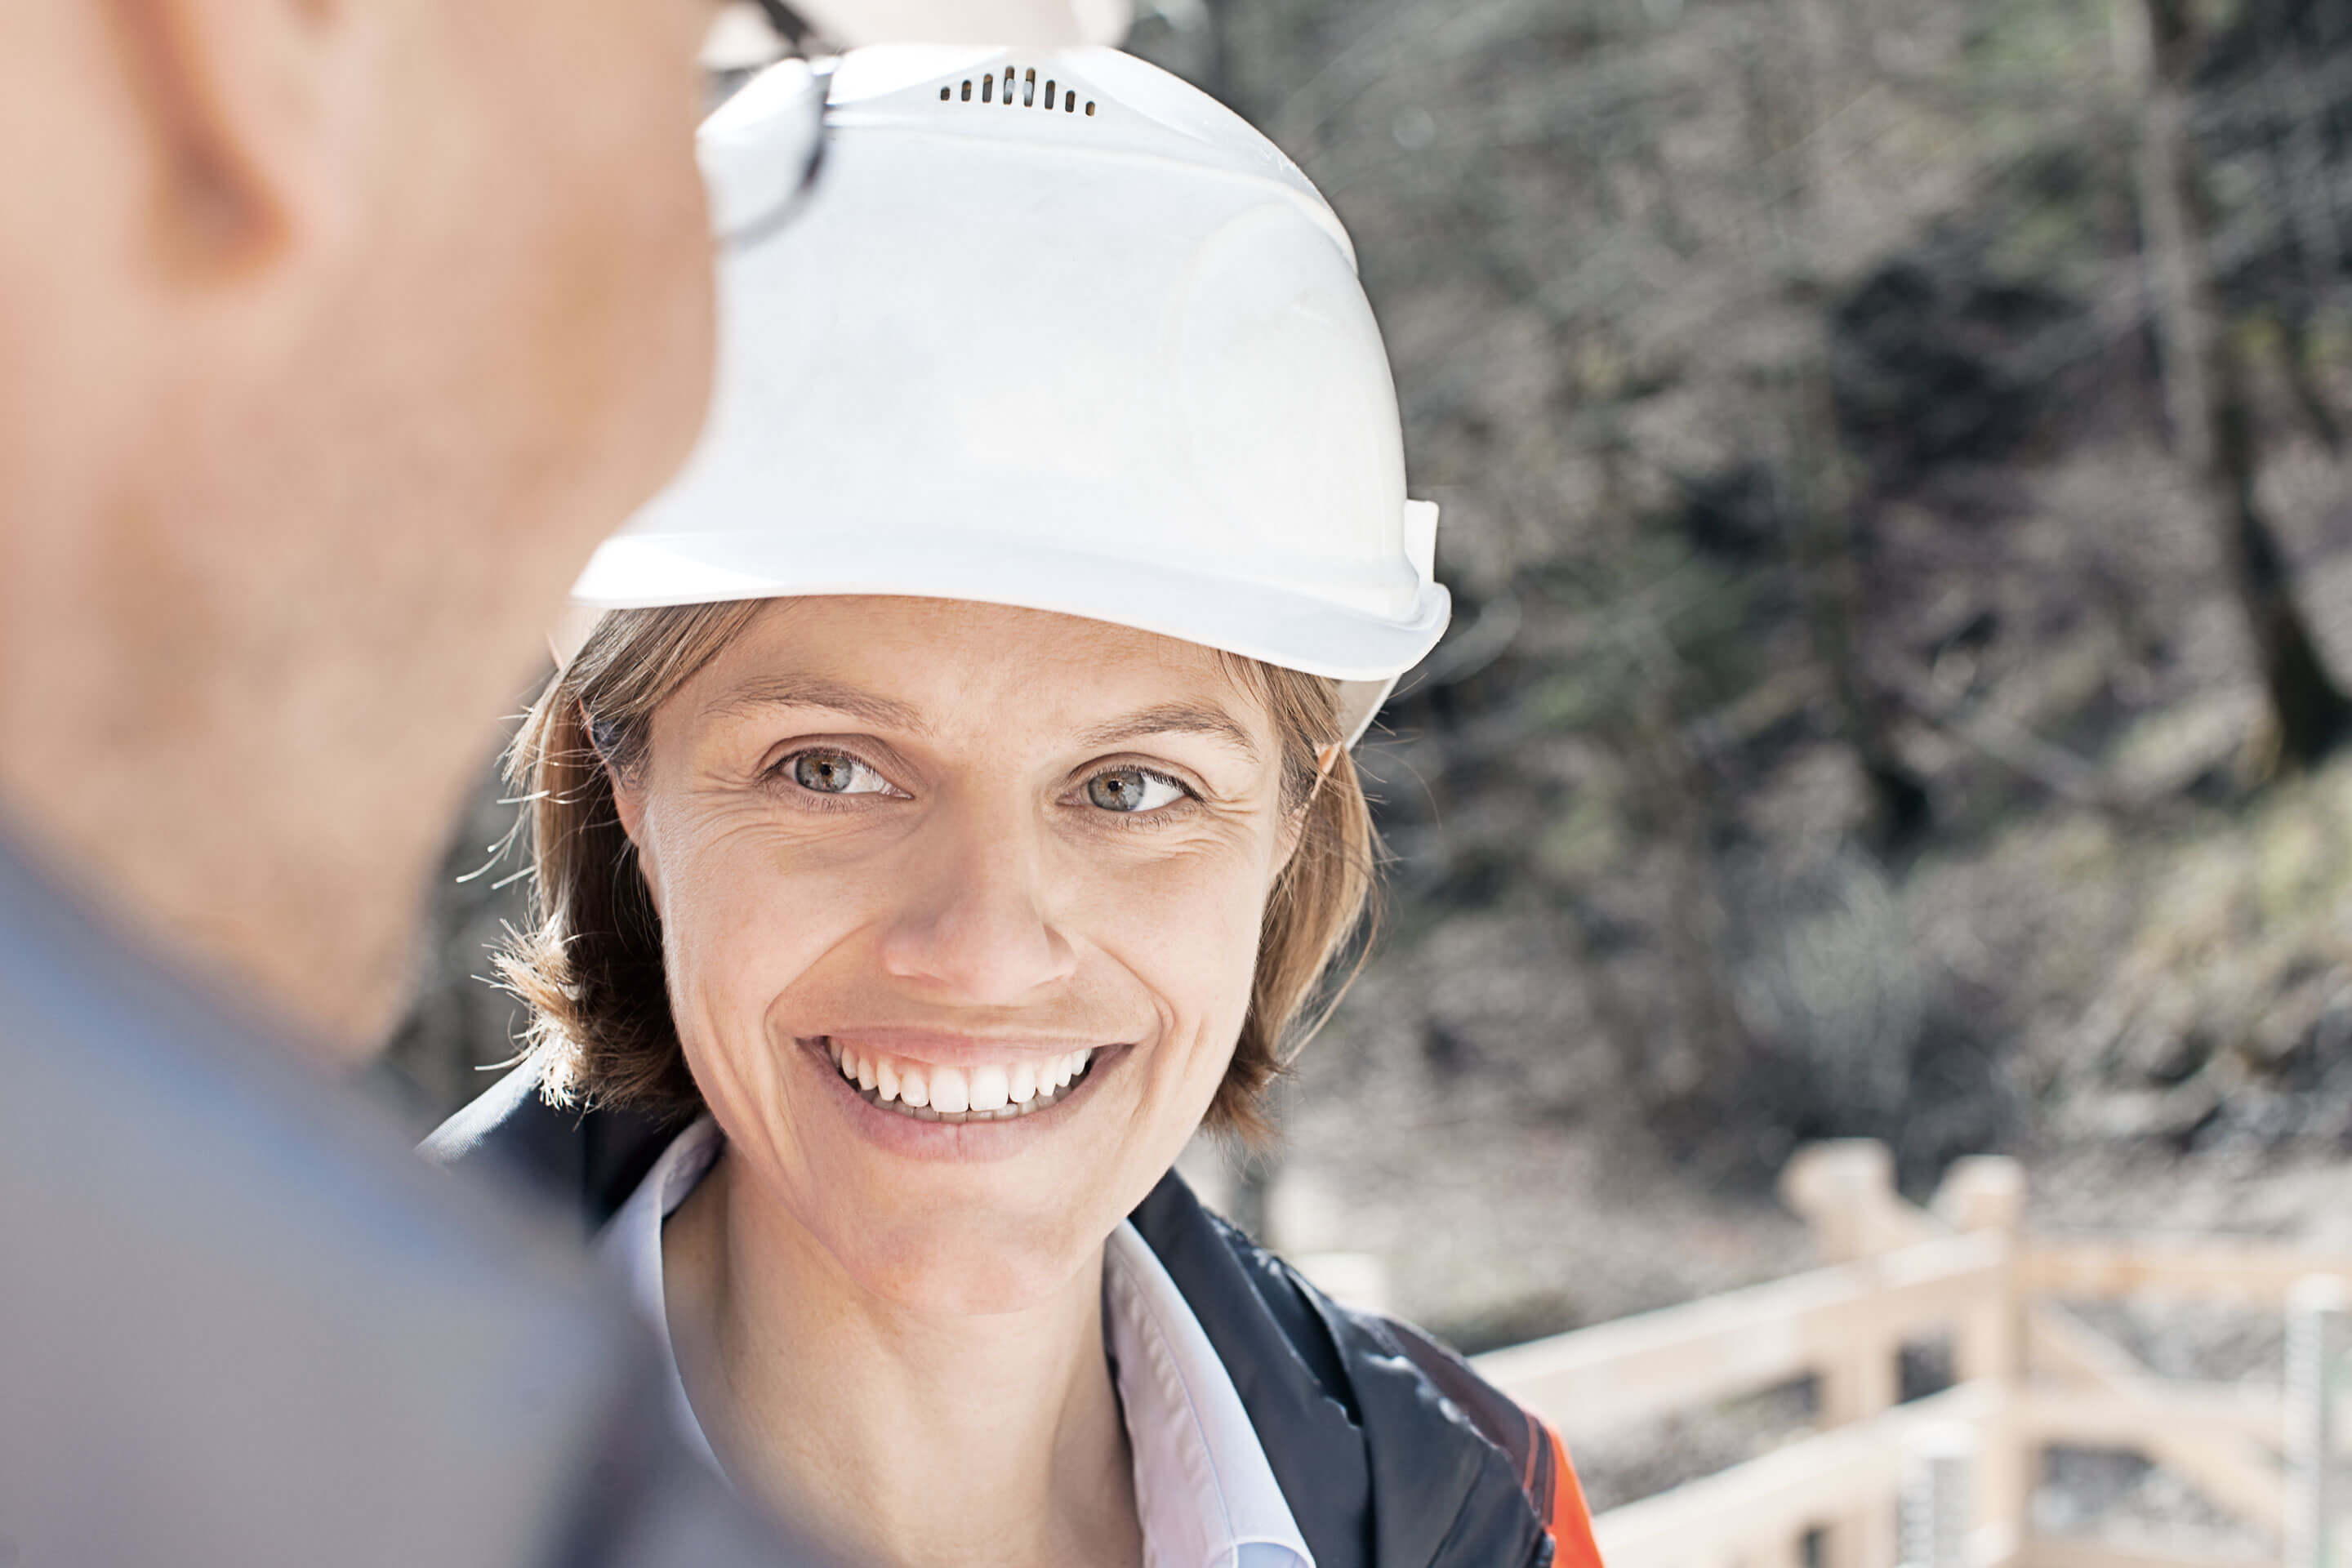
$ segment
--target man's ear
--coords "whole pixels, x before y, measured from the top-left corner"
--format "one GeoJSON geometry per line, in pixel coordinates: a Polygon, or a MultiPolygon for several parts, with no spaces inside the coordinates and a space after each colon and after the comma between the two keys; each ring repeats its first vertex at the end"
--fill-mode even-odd
{"type": "Polygon", "coordinates": [[[356,178],[356,127],[372,98],[362,77],[373,35],[357,14],[366,0],[98,0],[111,15],[130,89],[147,123],[155,152],[157,220],[171,264],[199,275],[236,274],[267,264],[294,241],[343,226],[356,178]]]}

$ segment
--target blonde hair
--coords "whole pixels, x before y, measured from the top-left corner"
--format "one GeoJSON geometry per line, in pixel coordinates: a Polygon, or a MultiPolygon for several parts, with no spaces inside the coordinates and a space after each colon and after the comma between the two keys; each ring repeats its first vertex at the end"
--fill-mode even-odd
{"type": "MultiPolygon", "coordinates": [[[[499,957],[499,974],[530,1008],[526,1041],[540,1061],[542,1093],[558,1105],[626,1105],[670,1121],[689,1119],[702,1109],[669,1013],[660,925],[615,808],[612,782],[644,764],[653,713],[744,628],[763,605],[761,600],[608,612],[531,708],[507,758],[507,776],[526,801],[521,828],[535,874],[530,921],[499,957]]],[[[1225,654],[1226,673],[1265,708],[1281,741],[1284,808],[1300,813],[1299,844],[1266,899],[1248,1014],[1205,1125],[1256,1145],[1271,1136],[1264,1100],[1268,1088],[1328,1016],[1359,963],[1374,882],[1376,841],[1361,782],[1340,733],[1336,681],[1225,654]]]]}

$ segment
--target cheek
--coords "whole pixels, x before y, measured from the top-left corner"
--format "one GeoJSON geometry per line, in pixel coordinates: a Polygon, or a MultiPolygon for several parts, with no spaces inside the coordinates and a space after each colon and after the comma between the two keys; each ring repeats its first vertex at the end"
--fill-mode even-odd
{"type": "Polygon", "coordinates": [[[1096,912],[1094,940],[1152,994],[1168,1031],[1151,1068],[1155,1082],[1181,1085],[1182,1099],[1203,1110],[1221,1081],[1247,1012],[1263,925],[1265,881],[1255,858],[1236,856],[1207,875],[1202,868],[1171,868],[1104,900],[1096,912]]]}
{"type": "Polygon", "coordinates": [[[665,961],[674,1013],[690,1057],[767,1055],[766,1021],[777,999],[839,942],[857,917],[844,889],[822,874],[794,873],[792,857],[753,828],[733,832],[706,830],[689,843],[655,841],[662,868],[665,961]]]}
{"type": "Polygon", "coordinates": [[[562,460],[574,488],[593,491],[599,504],[578,514],[602,530],[614,508],[632,507],[681,463],[703,418],[710,375],[713,274],[702,192],[692,153],[698,95],[696,5],[650,3],[597,5],[589,17],[548,0],[500,0],[499,10],[536,14],[539,26],[474,29],[507,65],[490,82],[499,120],[482,143],[504,151],[484,172],[478,223],[498,225],[505,254],[498,337],[513,347],[512,380],[527,386],[542,461],[562,460]]]}
{"type": "Polygon", "coordinates": [[[691,162],[691,117],[649,113],[647,132],[637,146],[614,160],[583,159],[568,220],[552,226],[557,240],[532,311],[540,374],[552,409],[577,401],[565,414],[566,431],[594,432],[597,458],[622,493],[649,492],[683,462],[703,421],[709,399],[715,335],[713,262],[700,183],[691,162]]]}

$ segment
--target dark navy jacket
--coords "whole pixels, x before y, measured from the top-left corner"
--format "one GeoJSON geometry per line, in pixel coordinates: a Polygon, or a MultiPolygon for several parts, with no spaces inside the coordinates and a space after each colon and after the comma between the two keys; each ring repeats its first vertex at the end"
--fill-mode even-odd
{"type": "MultiPolygon", "coordinates": [[[[1202,1205],[1171,1172],[1130,1217],[1173,1279],[1225,1364],[1318,1568],[1598,1568],[1582,1499],[1565,1453],[1549,1428],[1481,1380],[1458,1356],[1405,1324],[1339,1307],[1202,1205]]],[[[520,1171],[576,1201],[592,1230],[620,1206],[667,1142],[650,1121],[608,1110],[580,1118],[549,1108],[535,1094],[535,1072],[526,1065],[436,1131],[425,1152],[443,1163],[487,1163],[520,1171]]]]}

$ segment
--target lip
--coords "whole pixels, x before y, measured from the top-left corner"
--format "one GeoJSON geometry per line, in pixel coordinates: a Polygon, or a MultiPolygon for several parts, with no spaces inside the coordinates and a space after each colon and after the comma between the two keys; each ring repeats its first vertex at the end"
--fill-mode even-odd
{"type": "MultiPolygon", "coordinates": [[[[1005,1060],[1013,1042],[976,1040],[970,1037],[863,1031],[850,1037],[816,1036],[794,1039],[805,1066],[824,1081],[825,1094],[856,1134],[890,1152],[919,1161],[978,1163],[1012,1158],[1066,1124],[1076,1109],[1089,1101],[1099,1081],[1124,1066],[1135,1047],[1126,1043],[1098,1046],[1087,1071],[1055,1104],[1014,1120],[954,1123],[922,1121],[872,1105],[834,1066],[827,1042],[836,1037],[928,1063],[948,1066],[1005,1060]],[[941,1047],[962,1054],[932,1055],[941,1047]]],[[[1033,1037],[1020,1043],[1030,1048],[1021,1053],[1044,1056],[1033,1037]]]]}
{"type": "Polygon", "coordinates": [[[1024,1061],[1042,1063],[1079,1049],[1109,1050],[1124,1047],[1106,1044],[1101,1038],[1031,1034],[993,1037],[918,1029],[861,1028],[795,1034],[795,1043],[822,1051],[828,1040],[931,1066],[963,1068],[1024,1061]]]}

